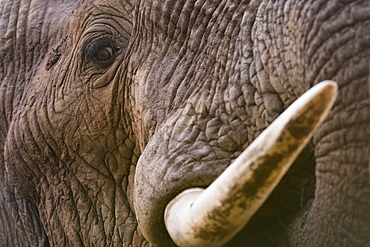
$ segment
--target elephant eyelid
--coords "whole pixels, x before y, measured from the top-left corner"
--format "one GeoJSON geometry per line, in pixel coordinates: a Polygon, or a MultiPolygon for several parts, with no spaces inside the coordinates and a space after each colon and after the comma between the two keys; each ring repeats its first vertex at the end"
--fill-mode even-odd
{"type": "Polygon", "coordinates": [[[121,53],[121,48],[115,45],[113,41],[111,39],[107,38],[99,38],[101,39],[94,40],[88,43],[85,48],[85,57],[89,60],[100,66],[102,68],[107,68],[114,62],[116,55],[116,54],[121,53]]]}

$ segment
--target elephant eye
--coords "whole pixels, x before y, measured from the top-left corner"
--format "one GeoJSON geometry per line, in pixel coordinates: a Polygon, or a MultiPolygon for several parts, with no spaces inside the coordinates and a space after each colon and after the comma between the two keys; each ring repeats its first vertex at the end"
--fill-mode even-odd
{"type": "Polygon", "coordinates": [[[104,47],[103,49],[97,52],[96,57],[97,61],[103,62],[107,61],[114,55],[114,51],[112,47],[104,47]]]}
{"type": "Polygon", "coordinates": [[[110,40],[105,39],[101,39],[92,42],[86,46],[86,53],[89,58],[95,63],[99,65],[99,66],[103,68],[107,68],[113,63],[116,56],[115,56],[120,50],[120,48],[113,45],[113,42],[110,40]]]}

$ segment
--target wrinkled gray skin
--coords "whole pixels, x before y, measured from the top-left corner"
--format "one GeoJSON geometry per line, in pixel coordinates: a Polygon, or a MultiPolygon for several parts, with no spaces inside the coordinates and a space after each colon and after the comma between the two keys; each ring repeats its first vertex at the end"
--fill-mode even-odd
{"type": "Polygon", "coordinates": [[[195,186],[206,187],[291,103],[314,84],[327,79],[336,80],[340,86],[338,99],[328,118],[305,150],[268,200],[246,227],[228,245],[235,246],[362,246],[369,244],[370,206],[369,166],[370,120],[369,77],[370,37],[370,1],[285,0],[277,1],[131,1],[32,1],[2,0],[0,7],[0,246],[150,246],[149,242],[160,247],[173,245],[163,225],[163,213],[166,203],[184,189],[195,186]]]}

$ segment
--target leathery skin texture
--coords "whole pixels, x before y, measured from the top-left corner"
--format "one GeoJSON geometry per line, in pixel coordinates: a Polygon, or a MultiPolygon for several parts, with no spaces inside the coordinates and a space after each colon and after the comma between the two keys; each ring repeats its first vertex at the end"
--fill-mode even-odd
{"type": "Polygon", "coordinates": [[[369,243],[370,201],[369,171],[370,113],[369,81],[370,33],[370,7],[367,1],[299,1],[295,0],[205,1],[154,1],[107,0],[83,1],[0,0],[0,222],[0,246],[174,246],[164,226],[163,215],[167,203],[183,190],[194,187],[206,188],[292,103],[312,86],[324,80],[337,81],[339,89],[338,98],[327,119],[264,204],[240,233],[225,246],[365,246],[369,243]]]}

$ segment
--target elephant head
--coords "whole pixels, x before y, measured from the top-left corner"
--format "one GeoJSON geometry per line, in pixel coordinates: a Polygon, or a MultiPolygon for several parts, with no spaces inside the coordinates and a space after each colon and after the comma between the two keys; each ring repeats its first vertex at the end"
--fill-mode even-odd
{"type": "Polygon", "coordinates": [[[205,1],[136,1],[126,0],[103,1],[0,1],[2,12],[0,23],[1,42],[0,51],[0,180],[0,217],[4,224],[0,228],[0,246],[171,246],[175,245],[284,246],[362,246],[369,243],[370,207],[369,173],[370,111],[369,67],[370,47],[370,5],[365,1],[205,1]],[[241,220],[230,231],[222,226],[241,220]],[[228,236],[214,244],[221,234],[228,236]],[[228,209],[211,211],[226,205],[228,209]],[[198,239],[212,239],[200,243],[198,239]],[[213,231],[213,225],[220,229],[213,231]]]}

